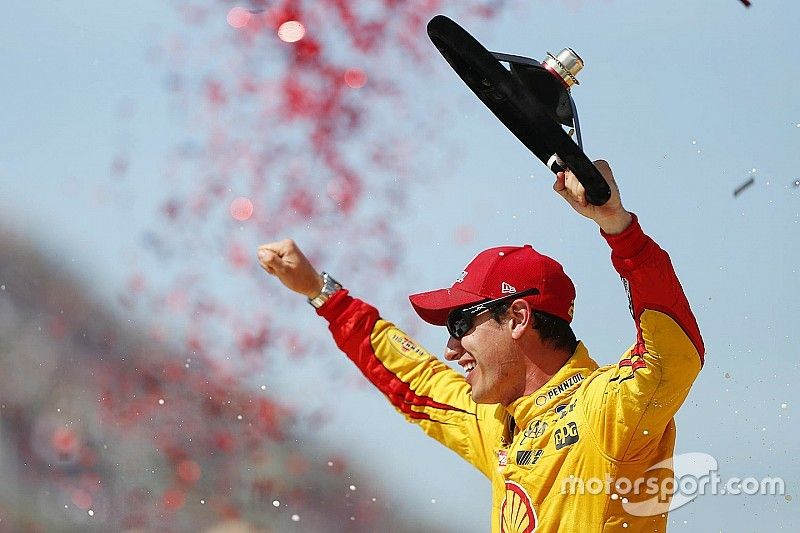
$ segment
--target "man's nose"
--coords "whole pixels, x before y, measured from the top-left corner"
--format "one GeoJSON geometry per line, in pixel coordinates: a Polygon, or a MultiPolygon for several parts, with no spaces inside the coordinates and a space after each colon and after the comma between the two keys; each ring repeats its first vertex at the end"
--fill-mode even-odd
{"type": "Polygon", "coordinates": [[[461,344],[460,340],[456,339],[451,336],[448,341],[446,347],[444,357],[447,361],[452,361],[456,360],[460,358],[464,351],[463,347],[461,344]]]}

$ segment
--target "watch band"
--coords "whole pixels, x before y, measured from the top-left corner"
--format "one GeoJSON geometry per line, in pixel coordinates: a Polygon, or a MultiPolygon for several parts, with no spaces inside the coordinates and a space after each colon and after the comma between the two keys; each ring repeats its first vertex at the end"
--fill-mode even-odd
{"type": "Polygon", "coordinates": [[[338,282],[326,272],[322,272],[323,282],[323,286],[319,294],[313,298],[308,297],[308,303],[318,310],[333,294],[342,289],[342,285],[338,282]]]}

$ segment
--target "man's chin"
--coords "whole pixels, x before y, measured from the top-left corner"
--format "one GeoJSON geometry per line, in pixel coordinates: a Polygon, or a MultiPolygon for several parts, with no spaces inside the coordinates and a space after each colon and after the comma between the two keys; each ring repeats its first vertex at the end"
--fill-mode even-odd
{"type": "Polygon", "coordinates": [[[499,402],[493,400],[486,395],[479,392],[476,394],[474,390],[470,392],[471,399],[477,404],[494,404],[499,402]]]}

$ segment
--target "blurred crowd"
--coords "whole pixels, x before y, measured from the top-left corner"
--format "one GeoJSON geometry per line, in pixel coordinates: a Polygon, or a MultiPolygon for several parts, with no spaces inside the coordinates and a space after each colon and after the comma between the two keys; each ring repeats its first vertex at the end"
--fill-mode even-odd
{"type": "Polygon", "coordinates": [[[213,359],[160,346],[125,319],[118,317],[91,298],[91,291],[66,274],[57,261],[11,235],[0,233],[0,484],[0,531],[197,531],[220,532],[273,531],[419,531],[420,526],[402,526],[368,476],[354,469],[344,457],[332,457],[303,436],[292,433],[291,412],[261,388],[226,377],[213,359]]]}

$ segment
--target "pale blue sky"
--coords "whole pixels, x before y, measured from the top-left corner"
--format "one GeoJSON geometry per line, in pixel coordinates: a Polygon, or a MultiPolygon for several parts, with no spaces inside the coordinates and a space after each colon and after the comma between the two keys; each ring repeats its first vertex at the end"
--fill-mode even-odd
{"type": "MultiPolygon", "coordinates": [[[[587,62],[575,92],[588,156],[611,161],[627,208],[639,214],[643,227],[670,253],[699,322],[707,347],[706,365],[678,418],[677,452],[706,452],[718,458],[721,476],[783,476],[793,498],[758,496],[704,496],[670,515],[671,531],[795,531],[799,525],[797,415],[800,404],[798,332],[800,240],[800,170],[800,75],[797,68],[799,3],[757,0],[749,11],[736,0],[696,2],[568,1],[545,0],[509,7],[509,14],[470,29],[489,49],[537,57],[570,45],[587,62]],[[736,198],[731,193],[753,173],[756,183],[736,198]]],[[[91,0],[77,4],[62,2],[17,2],[7,6],[0,24],[0,94],[4,105],[0,125],[0,221],[41,242],[43,251],[89,281],[98,295],[112,301],[128,279],[127,262],[141,245],[141,233],[151,226],[166,185],[161,178],[167,148],[188,135],[181,116],[170,107],[161,72],[145,60],[148,48],[178,24],[172,8],[157,1],[116,5],[91,0]],[[122,148],[132,157],[129,173],[120,183],[109,182],[109,163],[122,148]],[[136,102],[137,113],[121,127],[117,104],[126,98],[136,102]]],[[[397,287],[379,291],[332,266],[320,265],[415,335],[431,352],[441,355],[445,331],[422,324],[398,295],[448,285],[478,250],[497,244],[529,242],[562,262],[578,288],[574,329],[601,363],[613,362],[632,339],[633,331],[624,292],[608,260],[608,250],[590,223],[574,215],[551,190],[551,175],[478,103],[430,46],[430,69],[408,73],[407,87],[425,92],[409,113],[422,118],[445,105],[455,108],[433,145],[408,164],[432,169],[425,182],[408,190],[411,202],[395,224],[407,247],[397,287]],[[462,224],[474,228],[474,240],[456,245],[453,235],[462,224]]],[[[401,420],[374,391],[362,386],[338,395],[335,419],[315,434],[333,448],[349,451],[394,489],[393,506],[410,515],[423,512],[454,531],[488,531],[489,484],[456,457],[401,420]]],[[[278,375],[291,375],[301,390],[326,377],[308,359],[288,369],[270,369],[278,375]]],[[[320,342],[327,342],[325,326],[302,305],[293,308],[292,318],[320,342]]],[[[317,403],[288,386],[280,392],[301,410],[317,407],[317,403]]],[[[352,385],[352,370],[330,350],[332,374],[352,385]]],[[[250,298],[218,275],[209,290],[229,291],[233,300],[250,298]]],[[[279,290],[273,280],[263,280],[264,294],[279,290]]]]}

